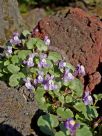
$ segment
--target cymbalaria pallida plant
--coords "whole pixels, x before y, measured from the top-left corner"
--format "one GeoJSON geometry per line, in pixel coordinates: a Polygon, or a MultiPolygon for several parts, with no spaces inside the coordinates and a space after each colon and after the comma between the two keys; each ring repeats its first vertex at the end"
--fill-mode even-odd
{"type": "Polygon", "coordinates": [[[86,75],[84,65],[78,64],[76,68],[71,65],[70,63],[66,62],[60,54],[49,50],[50,40],[48,36],[47,36],[42,40],[31,36],[31,33],[26,30],[21,33],[23,34],[14,33],[12,38],[8,41],[6,45],[2,56],[0,60],[0,79],[8,83],[9,86],[14,87],[19,87],[25,85],[28,90],[34,92],[34,97],[37,102],[39,109],[45,113],[40,116],[37,123],[40,129],[45,135],[50,136],[101,136],[102,132],[102,115],[98,115],[97,108],[97,102],[102,99],[102,94],[95,95],[91,95],[89,90],[84,92],[84,86],[78,78],[86,75]]]}

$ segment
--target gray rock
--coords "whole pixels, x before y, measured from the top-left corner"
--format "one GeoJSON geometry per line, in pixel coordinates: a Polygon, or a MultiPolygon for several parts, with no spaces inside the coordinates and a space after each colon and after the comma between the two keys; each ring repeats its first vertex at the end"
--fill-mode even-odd
{"type": "Polygon", "coordinates": [[[0,45],[2,45],[5,41],[6,40],[10,37],[12,32],[18,30],[18,31],[22,30],[21,28],[23,27],[23,23],[22,18],[19,11],[18,6],[17,0],[0,0],[0,45]]]}

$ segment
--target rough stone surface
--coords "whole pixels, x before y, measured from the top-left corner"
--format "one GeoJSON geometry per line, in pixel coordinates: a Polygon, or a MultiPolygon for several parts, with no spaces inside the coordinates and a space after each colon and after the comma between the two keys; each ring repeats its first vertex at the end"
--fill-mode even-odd
{"type": "Polygon", "coordinates": [[[38,30],[40,31],[35,33],[34,30],[32,34],[34,36],[38,36],[42,38],[46,35],[48,35],[51,40],[51,44],[49,48],[52,50],[54,50],[60,52],[65,59],[65,60],[69,62],[75,66],[80,63],[81,64],[85,66],[86,71],[86,75],[84,78],[85,90],[88,89],[91,91],[94,90],[95,86],[101,82],[101,75],[99,70],[98,72],[99,66],[102,62],[102,23],[99,18],[98,18],[94,16],[89,16],[87,13],[80,9],[76,8],[75,9],[71,8],[63,12],[59,12],[58,14],[51,16],[45,18],[41,20],[38,24],[36,28],[40,29],[38,30]]]}
{"type": "Polygon", "coordinates": [[[39,21],[48,14],[46,12],[44,9],[40,8],[36,8],[34,9],[33,9],[25,14],[22,15],[23,18],[26,25],[29,30],[31,30],[35,27],[33,26],[36,26],[39,21]]]}
{"type": "Polygon", "coordinates": [[[0,81],[0,136],[30,136],[31,132],[32,134],[32,136],[36,136],[36,135],[33,130],[32,128],[31,130],[31,125],[32,119],[34,115],[37,110],[36,102],[35,101],[31,101],[27,102],[27,101],[29,94],[29,93],[25,91],[28,91],[23,89],[25,88],[22,88],[19,90],[8,88],[5,83],[0,81]]]}
{"type": "Polygon", "coordinates": [[[19,12],[17,0],[0,0],[0,44],[1,46],[4,42],[6,40],[11,36],[12,32],[18,30],[16,31],[21,31],[21,29],[23,26],[23,22],[21,16],[19,12]]]}

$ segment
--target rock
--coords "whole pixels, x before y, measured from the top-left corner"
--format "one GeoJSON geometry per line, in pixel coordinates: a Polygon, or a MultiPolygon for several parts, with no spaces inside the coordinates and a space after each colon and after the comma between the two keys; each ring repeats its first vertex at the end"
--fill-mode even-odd
{"type": "Polygon", "coordinates": [[[7,39],[11,36],[12,32],[18,30],[16,31],[21,31],[23,26],[23,23],[22,18],[19,12],[17,0],[0,0],[0,45],[1,45],[6,41],[4,40],[9,40],[7,39]]]}
{"type": "MultiPolygon", "coordinates": [[[[7,135],[10,136],[8,129],[12,128],[11,129],[11,132],[13,128],[17,130],[21,135],[17,135],[18,136],[25,136],[29,135],[35,132],[31,129],[31,125],[32,119],[35,113],[38,109],[35,101],[29,101],[29,102],[25,100],[25,97],[28,97],[26,96],[24,97],[23,93],[20,89],[19,91],[15,89],[8,88],[5,83],[0,81],[0,132],[0,136],[5,136],[7,135]],[[2,135],[1,135],[1,131],[2,132],[4,131],[4,127],[5,127],[9,128],[5,130],[5,134],[5,135],[2,135]]],[[[15,131],[15,134],[15,135],[12,134],[12,136],[17,136],[15,131]]],[[[36,136],[36,135],[37,134],[33,135],[36,136]]]]}
{"type": "Polygon", "coordinates": [[[48,14],[46,12],[44,9],[40,8],[36,8],[34,9],[33,9],[25,14],[22,15],[23,18],[27,27],[29,27],[27,28],[31,30],[35,27],[33,26],[36,26],[39,21],[48,14]]]}
{"type": "Polygon", "coordinates": [[[95,86],[101,82],[101,78],[100,71],[98,71],[100,64],[102,61],[102,23],[99,18],[98,18],[94,16],[90,16],[85,12],[82,10],[78,8],[71,8],[64,12],[59,12],[58,14],[54,15],[44,18],[40,21],[36,27],[37,28],[39,29],[39,32],[34,32],[35,28],[34,31],[33,29],[32,36],[39,36],[42,38],[46,35],[48,35],[51,40],[51,45],[49,46],[50,50],[58,51],[58,52],[62,54],[63,58],[68,62],[69,62],[75,66],[80,63],[80,64],[84,65],[86,70],[86,74],[84,78],[85,90],[87,89],[91,91],[94,90],[95,86]]]}

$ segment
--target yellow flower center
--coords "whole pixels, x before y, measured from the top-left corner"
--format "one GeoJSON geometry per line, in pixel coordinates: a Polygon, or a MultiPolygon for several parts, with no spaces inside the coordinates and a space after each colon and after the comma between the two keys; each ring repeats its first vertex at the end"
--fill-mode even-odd
{"type": "Polygon", "coordinates": [[[75,121],[73,119],[72,121],[71,119],[70,124],[74,126],[75,125],[75,121]]]}

